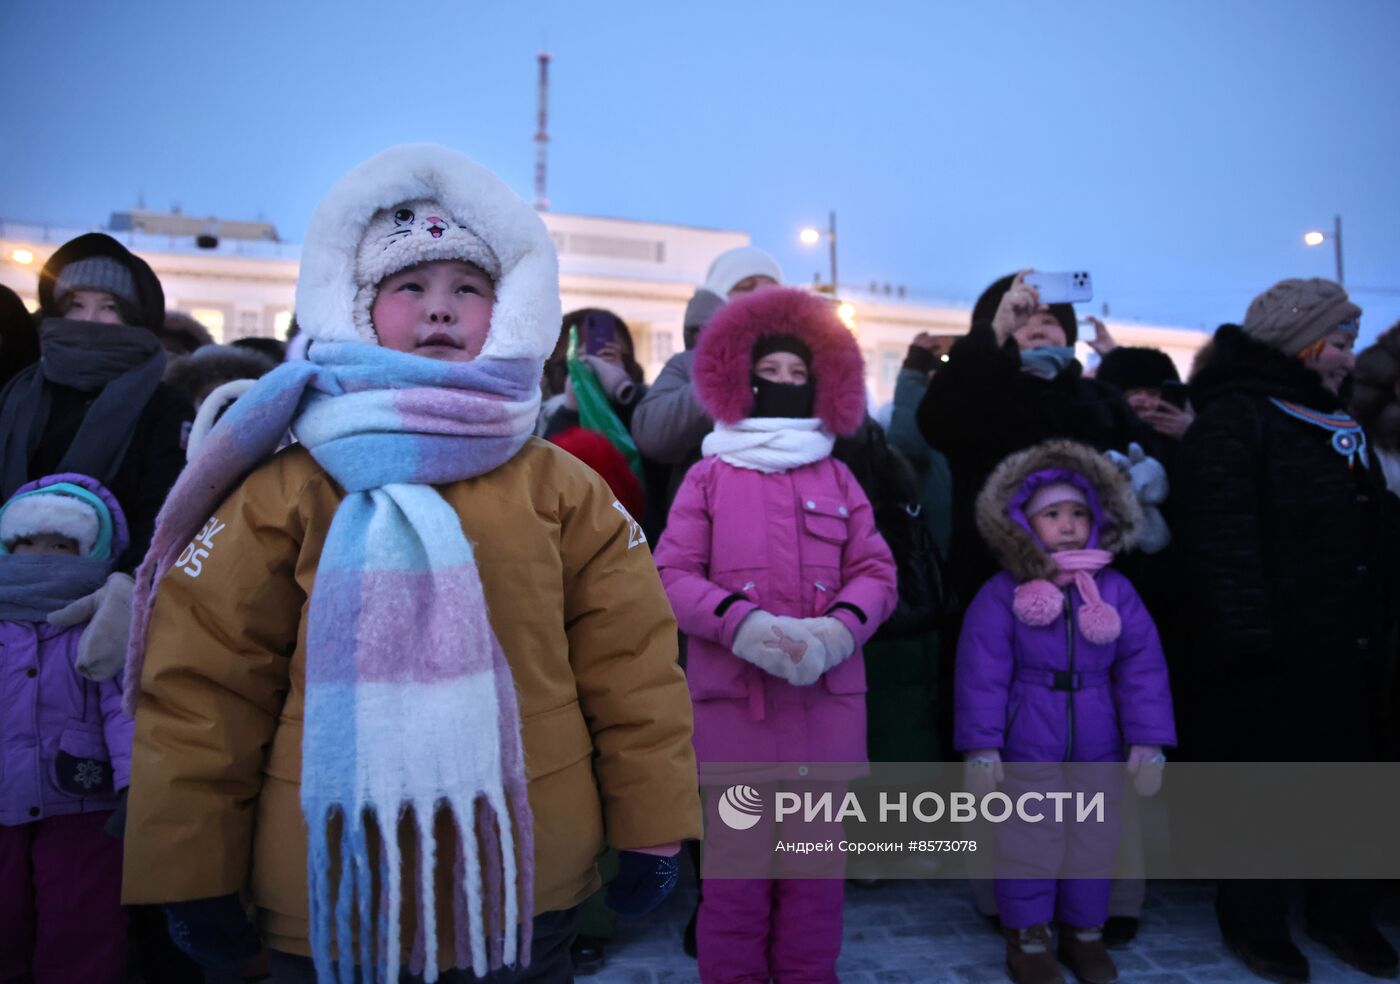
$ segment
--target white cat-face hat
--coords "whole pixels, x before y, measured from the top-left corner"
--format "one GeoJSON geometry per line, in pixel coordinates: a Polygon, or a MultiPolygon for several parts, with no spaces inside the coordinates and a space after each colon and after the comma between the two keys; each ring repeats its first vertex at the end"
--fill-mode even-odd
{"type": "Polygon", "coordinates": [[[396,272],[430,260],[460,259],[481,267],[495,282],[496,298],[482,358],[546,358],[556,345],[561,317],[556,249],[537,213],[490,171],[464,155],[437,145],[416,144],[391,147],[354,168],[332,188],[313,213],[302,252],[296,307],[297,322],[312,341],[359,341],[378,344],[369,315],[379,282],[396,272]]]}

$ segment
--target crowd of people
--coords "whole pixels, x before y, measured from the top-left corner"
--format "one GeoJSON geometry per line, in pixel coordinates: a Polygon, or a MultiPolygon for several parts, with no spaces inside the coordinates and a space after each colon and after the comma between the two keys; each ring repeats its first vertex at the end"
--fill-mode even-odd
{"type": "MultiPolygon", "coordinates": [[[[303,248],[293,338],[216,344],[193,318],[169,311],[152,268],[105,234],[85,234],[56,250],[40,272],[36,314],[0,288],[0,981],[185,982],[216,972],[251,981],[566,981],[599,968],[624,916],[643,917],[666,898],[715,816],[699,770],[708,763],[962,762],[973,792],[1012,786],[1011,762],[1121,762],[1145,796],[1162,783],[1167,761],[1385,761],[1395,758],[1400,599],[1400,324],[1355,355],[1361,310],[1330,280],[1280,280],[1216,333],[1184,382],[1164,352],[1118,346],[1093,318],[1095,366],[1075,359],[1080,319],[1070,303],[1044,304],[1024,269],[989,285],[944,361],[927,334],[913,337],[889,407],[869,406],[860,349],[825,295],[788,285],[770,255],[750,246],[719,255],[684,312],[684,346],[648,384],[623,317],[599,308],[561,312],[556,252],[537,214],[484,167],[443,147],[408,144],[370,158],[336,183],[314,212],[303,248]]],[[[706,878],[682,941],[705,982],[835,982],[846,880],[706,878]]],[[[1050,877],[973,880],[972,902],[1005,938],[1007,976],[1019,984],[1116,981],[1113,949],[1133,945],[1143,905],[1142,882],[1050,877]]],[[[1216,906],[1222,941],[1261,979],[1306,982],[1309,964],[1288,933],[1288,885],[1222,880],[1216,906]]],[[[1372,882],[1312,881],[1305,888],[1307,932],[1365,974],[1395,977],[1397,953],[1374,924],[1372,882]]],[[[1048,835],[1029,847],[1056,856],[1076,850],[1048,835]]]]}

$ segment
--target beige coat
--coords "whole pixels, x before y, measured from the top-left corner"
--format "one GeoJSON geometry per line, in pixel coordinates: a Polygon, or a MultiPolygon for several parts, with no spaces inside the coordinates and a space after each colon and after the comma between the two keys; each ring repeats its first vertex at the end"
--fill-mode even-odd
{"type": "MultiPolygon", "coordinates": [[[[245,889],[259,910],[265,939],[272,948],[308,954],[307,839],[299,801],[307,608],[325,536],[343,493],[303,448],[291,447],[262,465],[221,505],[185,567],[173,569],[161,585],[151,619],[136,722],[125,856],[124,902],[153,903],[217,896],[245,889]]],[[[676,658],[676,626],[644,539],[598,476],[562,450],[533,437],[513,459],[488,474],[440,487],[474,546],[493,627],[507,656],[518,691],[530,801],[535,821],[535,912],[571,908],[599,887],[594,858],[607,846],[624,850],[701,836],[690,701],[676,658]]],[[[401,827],[407,871],[413,836],[401,827]]],[[[413,921],[404,911],[404,940],[412,940],[413,921]]],[[[438,925],[451,924],[444,907],[438,925]]]]}

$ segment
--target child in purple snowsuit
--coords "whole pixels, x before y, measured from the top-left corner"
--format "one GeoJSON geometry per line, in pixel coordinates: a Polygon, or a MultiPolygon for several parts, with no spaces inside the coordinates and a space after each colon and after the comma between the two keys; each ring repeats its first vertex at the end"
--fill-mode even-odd
{"type": "Polygon", "coordinates": [[[111,493],[87,475],[59,474],[25,484],[0,511],[0,928],[0,979],[45,982],[117,982],[125,979],[125,917],[120,905],[122,843],[104,830],[128,781],[133,721],[122,710],[118,681],[92,682],[77,671],[79,641],[90,624],[53,625],[47,616],[91,595],[103,584],[129,539],[125,517],[111,493]]]}
{"type": "MultiPolygon", "coordinates": [[[[955,678],[955,746],[966,755],[971,785],[988,787],[1002,775],[1001,762],[1128,762],[1128,770],[1144,779],[1161,768],[1163,746],[1176,744],[1166,663],[1155,626],[1129,580],[1109,567],[1114,554],[1132,547],[1143,518],[1126,477],[1113,463],[1089,447],[1069,441],[1050,441],[1010,456],[997,467],[977,498],[978,528],[1005,568],[982,587],[967,610],[959,642],[955,678]]],[[[996,881],[998,910],[1008,942],[1008,969],[1014,981],[1051,982],[1063,979],[1049,950],[1051,920],[1062,923],[1058,956],[1084,981],[1115,981],[1117,973],[1100,937],[1112,883],[1101,879],[1021,879],[996,881]]],[[[1049,845],[1072,865],[1077,851],[1094,851],[1069,834],[1068,842],[1049,845]]]]}
{"type": "MultiPolygon", "coordinates": [[[[697,347],[693,373],[698,399],[716,424],[674,500],[655,558],[679,625],[689,638],[687,677],[694,705],[694,742],[698,763],[865,762],[866,753],[865,673],[860,647],[893,611],[897,598],[895,562],[874,524],[871,506],[850,470],[830,456],[835,434],[854,432],[864,417],[865,397],[860,349],[824,299],[799,290],[769,287],[730,302],[708,323],[697,347]]],[[[706,878],[697,923],[699,972],[704,984],[768,981],[834,982],[841,940],[844,881],[839,877],[779,880],[706,878]]]]}

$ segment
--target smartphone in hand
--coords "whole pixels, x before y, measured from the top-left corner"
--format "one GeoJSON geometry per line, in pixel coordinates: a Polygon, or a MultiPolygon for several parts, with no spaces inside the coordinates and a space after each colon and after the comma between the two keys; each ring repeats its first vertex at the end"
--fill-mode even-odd
{"type": "Polygon", "coordinates": [[[1084,271],[1051,273],[1037,271],[1026,275],[1023,282],[1035,287],[1043,304],[1070,303],[1087,302],[1093,299],[1092,279],[1089,273],[1084,271]]]}

